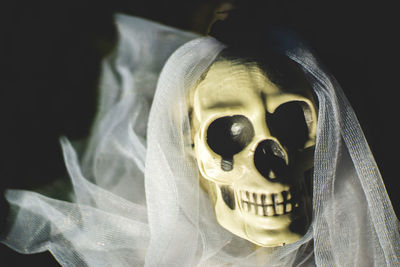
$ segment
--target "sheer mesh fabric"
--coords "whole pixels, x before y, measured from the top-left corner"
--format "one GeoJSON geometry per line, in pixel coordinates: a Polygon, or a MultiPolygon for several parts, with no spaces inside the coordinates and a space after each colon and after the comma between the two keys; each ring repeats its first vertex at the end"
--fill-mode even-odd
{"type": "Polygon", "coordinates": [[[190,130],[186,98],[186,94],[223,49],[224,45],[210,37],[201,37],[139,18],[117,15],[116,20],[120,36],[118,46],[114,53],[104,60],[100,88],[100,99],[97,116],[83,152],[78,154],[66,138],[61,139],[66,164],[73,188],[71,201],[59,200],[31,191],[7,190],[6,197],[12,207],[9,228],[0,242],[22,253],[37,253],[48,249],[63,266],[369,266],[400,266],[399,222],[395,215],[375,162],[353,111],[337,82],[320,65],[317,59],[302,45],[294,43],[289,47],[283,47],[281,51],[300,65],[313,88],[319,103],[318,125],[313,178],[313,222],[305,236],[297,242],[282,247],[270,248],[259,248],[223,229],[217,222],[208,196],[200,187],[197,167],[191,151],[190,130]]]}

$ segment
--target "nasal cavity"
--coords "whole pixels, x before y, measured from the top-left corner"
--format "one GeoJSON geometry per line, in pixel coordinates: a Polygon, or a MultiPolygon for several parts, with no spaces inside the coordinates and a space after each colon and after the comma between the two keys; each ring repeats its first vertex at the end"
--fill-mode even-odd
{"type": "Polygon", "coordinates": [[[283,179],[287,178],[287,171],[286,159],[285,153],[281,147],[276,141],[272,140],[264,140],[259,143],[255,151],[254,158],[254,162],[256,167],[260,174],[268,180],[277,182],[283,179]]]}

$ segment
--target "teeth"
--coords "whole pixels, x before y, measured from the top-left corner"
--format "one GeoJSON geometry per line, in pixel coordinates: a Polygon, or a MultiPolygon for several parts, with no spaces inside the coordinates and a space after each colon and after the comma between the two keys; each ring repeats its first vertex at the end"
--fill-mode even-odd
{"type": "Polygon", "coordinates": [[[249,200],[247,196],[247,192],[243,191],[241,191],[241,196],[242,200],[247,201],[248,203],[249,200]]]}
{"type": "Polygon", "coordinates": [[[263,193],[260,198],[261,202],[261,205],[265,205],[266,197],[265,193],[264,195],[263,193]]]}
{"type": "Polygon", "coordinates": [[[265,201],[265,205],[272,205],[273,203],[272,195],[271,194],[267,194],[269,195],[266,195],[265,201]]]}
{"type": "Polygon", "coordinates": [[[255,193],[247,191],[242,191],[240,192],[242,207],[244,212],[251,213],[260,216],[273,216],[286,214],[292,212],[293,208],[298,207],[299,203],[287,202],[293,198],[292,197],[289,191],[284,191],[279,193],[273,194],[265,194],[255,193]]]}
{"type": "Polygon", "coordinates": [[[249,212],[255,214],[256,212],[256,205],[252,204],[250,204],[250,208],[249,212]]]}
{"type": "Polygon", "coordinates": [[[287,213],[292,211],[292,204],[291,203],[287,203],[286,206],[285,212],[287,213]]]}
{"type": "Polygon", "coordinates": [[[266,215],[267,216],[271,216],[275,215],[274,208],[271,206],[266,206],[265,208],[264,206],[264,211],[266,215]]]}
{"type": "Polygon", "coordinates": [[[256,200],[257,205],[263,205],[263,202],[262,197],[265,195],[259,195],[256,197],[257,201],[256,200]]]}
{"type": "Polygon", "coordinates": [[[276,204],[275,209],[276,214],[281,215],[285,214],[284,213],[284,204],[279,204],[281,205],[277,205],[276,204]]]}
{"type": "Polygon", "coordinates": [[[254,203],[255,203],[255,202],[254,198],[255,194],[250,194],[249,192],[249,202],[254,203]]]}
{"type": "Polygon", "coordinates": [[[284,199],[282,193],[277,193],[279,194],[275,194],[274,203],[275,205],[280,204],[284,202],[284,199]]]}
{"type": "Polygon", "coordinates": [[[262,206],[260,205],[258,206],[257,207],[257,215],[263,216],[264,214],[264,210],[262,206]]]}
{"type": "MultiPolygon", "coordinates": [[[[253,203],[258,203],[258,198],[256,193],[253,193],[253,201],[254,199],[253,203]]],[[[261,203],[260,202],[260,204],[261,204],[261,203]]]]}

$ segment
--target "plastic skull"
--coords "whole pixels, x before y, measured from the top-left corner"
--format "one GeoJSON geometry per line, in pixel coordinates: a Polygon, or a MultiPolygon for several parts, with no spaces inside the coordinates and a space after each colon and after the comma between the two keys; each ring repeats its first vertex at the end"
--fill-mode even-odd
{"type": "Polygon", "coordinates": [[[268,247],[284,245],[299,240],[307,230],[310,222],[311,202],[311,185],[306,182],[305,175],[312,173],[316,128],[316,106],[312,96],[311,90],[302,73],[295,63],[287,61],[283,63],[283,74],[278,68],[278,83],[263,68],[253,62],[220,59],[214,62],[196,85],[189,93],[191,128],[194,153],[200,173],[202,186],[208,193],[214,205],[217,221],[227,230],[258,245],[268,247]],[[292,77],[285,77],[285,71],[292,77]]]}

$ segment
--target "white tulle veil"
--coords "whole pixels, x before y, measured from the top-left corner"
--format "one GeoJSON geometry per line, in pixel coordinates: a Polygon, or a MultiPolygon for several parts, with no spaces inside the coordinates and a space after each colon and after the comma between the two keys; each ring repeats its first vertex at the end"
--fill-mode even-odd
{"type": "Polygon", "coordinates": [[[17,190],[7,190],[6,197],[12,207],[9,227],[1,239],[4,244],[22,253],[36,253],[49,250],[62,266],[325,266],[400,266],[399,222],[395,215],[375,162],[353,111],[338,84],[320,65],[317,59],[301,44],[284,48],[283,52],[302,67],[318,99],[319,109],[313,183],[313,222],[306,235],[299,242],[276,248],[259,248],[223,229],[216,221],[213,209],[206,193],[200,188],[196,164],[190,152],[190,131],[186,97],[187,92],[214,61],[224,46],[211,37],[202,37],[138,18],[117,14],[116,18],[119,34],[119,41],[115,52],[104,60],[100,85],[100,98],[97,116],[90,135],[83,149],[74,148],[66,138],[61,139],[66,164],[73,188],[70,199],[59,200],[37,192],[17,190]]]}

